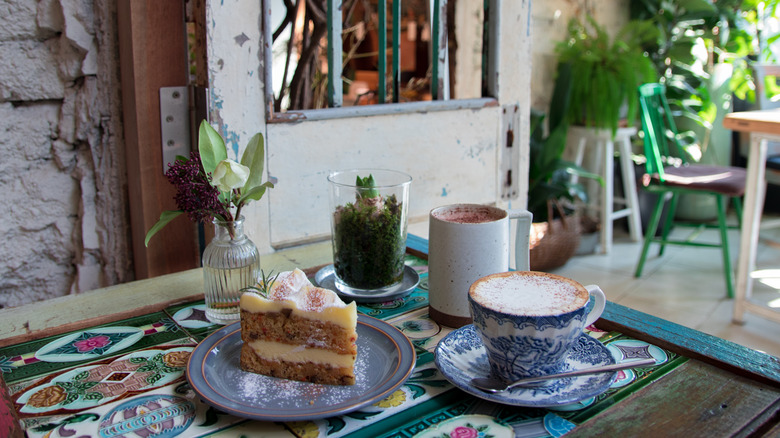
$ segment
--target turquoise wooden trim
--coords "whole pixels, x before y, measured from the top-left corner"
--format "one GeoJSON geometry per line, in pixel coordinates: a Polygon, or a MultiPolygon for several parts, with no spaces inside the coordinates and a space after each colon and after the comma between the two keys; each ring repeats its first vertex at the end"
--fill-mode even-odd
{"type": "Polygon", "coordinates": [[[386,83],[387,61],[387,7],[386,0],[378,0],[378,18],[379,22],[378,39],[378,44],[379,48],[378,53],[378,103],[382,104],[386,102],[387,96],[386,83]]]}
{"type": "Polygon", "coordinates": [[[393,24],[392,33],[393,46],[392,51],[392,74],[393,102],[395,103],[399,102],[400,88],[400,76],[401,72],[400,65],[400,46],[401,14],[401,1],[392,1],[392,8],[393,6],[392,15],[393,24]]]}
{"type": "Polygon", "coordinates": [[[608,301],[605,310],[597,323],[599,328],[619,331],[625,335],[646,341],[689,358],[705,362],[739,375],[746,375],[780,389],[780,358],[680,325],[612,302],[608,301]]]}
{"type": "Polygon", "coordinates": [[[417,251],[426,255],[428,254],[428,240],[419,236],[411,234],[407,234],[407,248],[417,251]]]}
{"type": "Polygon", "coordinates": [[[481,96],[487,96],[490,94],[488,88],[489,81],[488,78],[489,70],[488,65],[490,57],[489,56],[490,51],[489,51],[490,19],[490,0],[483,0],[483,19],[482,42],[482,59],[481,76],[482,74],[481,83],[481,96]]]}
{"type": "Polygon", "coordinates": [[[441,7],[440,0],[434,0],[433,5],[432,32],[431,40],[432,54],[431,59],[432,63],[431,94],[433,100],[439,100],[439,60],[441,45],[441,27],[440,23],[441,17],[441,7]]]}
{"type": "Polygon", "coordinates": [[[327,27],[327,59],[328,63],[327,84],[328,101],[331,108],[343,107],[343,86],[341,78],[342,74],[342,31],[341,0],[328,0],[326,3],[327,27]]]}

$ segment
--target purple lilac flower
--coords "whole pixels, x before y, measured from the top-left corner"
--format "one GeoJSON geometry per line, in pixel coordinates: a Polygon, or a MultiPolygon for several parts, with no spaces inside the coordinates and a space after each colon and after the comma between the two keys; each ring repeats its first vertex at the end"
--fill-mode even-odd
{"type": "Polygon", "coordinates": [[[202,167],[200,156],[197,151],[192,151],[189,160],[176,160],[173,164],[169,164],[169,168],[166,175],[170,183],[176,187],[177,192],[174,198],[178,208],[186,213],[193,222],[210,223],[215,215],[219,215],[226,219],[230,219],[230,213],[219,200],[219,190],[211,185],[202,167]]]}

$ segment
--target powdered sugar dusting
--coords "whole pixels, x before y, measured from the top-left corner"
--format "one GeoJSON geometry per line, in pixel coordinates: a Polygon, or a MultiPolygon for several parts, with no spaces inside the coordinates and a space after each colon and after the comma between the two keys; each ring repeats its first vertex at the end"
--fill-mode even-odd
{"type": "Polygon", "coordinates": [[[275,409],[305,409],[310,408],[314,405],[321,406],[332,406],[347,402],[360,396],[371,388],[371,382],[368,376],[368,357],[371,353],[370,347],[362,346],[358,350],[354,369],[356,381],[355,385],[330,385],[316,384],[272,377],[243,371],[238,368],[232,369],[234,375],[226,378],[236,380],[240,398],[244,402],[254,405],[267,405],[271,399],[275,409]]]}
{"type": "Polygon", "coordinates": [[[577,283],[559,276],[543,273],[529,273],[511,272],[489,276],[480,280],[473,285],[470,291],[471,297],[478,303],[488,308],[510,314],[537,316],[562,314],[575,310],[585,305],[589,297],[587,290],[577,283]]]}
{"type": "Polygon", "coordinates": [[[317,287],[313,285],[303,271],[297,268],[292,271],[286,271],[279,274],[271,287],[269,298],[275,301],[289,300],[294,302],[299,309],[310,311],[320,311],[327,307],[345,307],[346,305],[333,291],[326,289],[317,287]]]}

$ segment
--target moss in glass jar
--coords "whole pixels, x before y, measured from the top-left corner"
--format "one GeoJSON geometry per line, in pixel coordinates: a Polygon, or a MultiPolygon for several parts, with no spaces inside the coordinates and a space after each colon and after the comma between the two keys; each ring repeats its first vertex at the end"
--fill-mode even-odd
{"type": "Polygon", "coordinates": [[[339,278],[351,287],[362,289],[377,289],[402,281],[405,255],[405,240],[402,228],[402,206],[393,194],[384,199],[375,187],[373,176],[363,178],[357,177],[356,202],[337,207],[334,213],[334,268],[339,278]]]}

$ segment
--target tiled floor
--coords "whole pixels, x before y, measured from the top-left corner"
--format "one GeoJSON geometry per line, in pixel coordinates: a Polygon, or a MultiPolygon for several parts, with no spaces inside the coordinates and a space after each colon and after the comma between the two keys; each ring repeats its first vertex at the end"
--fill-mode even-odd
{"type": "MultiPolygon", "coordinates": [[[[774,355],[780,357],[780,323],[770,321],[749,313],[745,315],[745,323],[741,325],[732,323],[733,299],[727,299],[720,249],[668,246],[663,256],[657,258],[657,245],[651,247],[642,277],[637,279],[633,275],[641,249],[641,243],[631,241],[626,232],[617,231],[612,250],[608,255],[596,254],[573,257],[566,265],[551,272],[574,279],[583,284],[598,284],[611,301],[774,355]]],[[[780,269],[780,246],[763,240],[769,238],[780,243],[780,226],[760,232],[762,238],[757,255],[757,269],[780,269]]],[[[753,301],[770,304],[772,300],[780,312],[780,284],[768,285],[754,280],[753,301]]],[[[739,232],[733,229],[729,235],[733,264],[735,270],[739,247],[739,232]]],[[[410,233],[427,236],[427,224],[410,224],[410,233]]],[[[707,230],[698,239],[710,239],[717,239],[716,231],[707,230]]],[[[673,232],[684,235],[691,230],[678,229],[673,232]]],[[[775,275],[775,281],[780,283],[780,272],[775,275]]],[[[778,218],[766,218],[766,222],[778,218]]]]}

